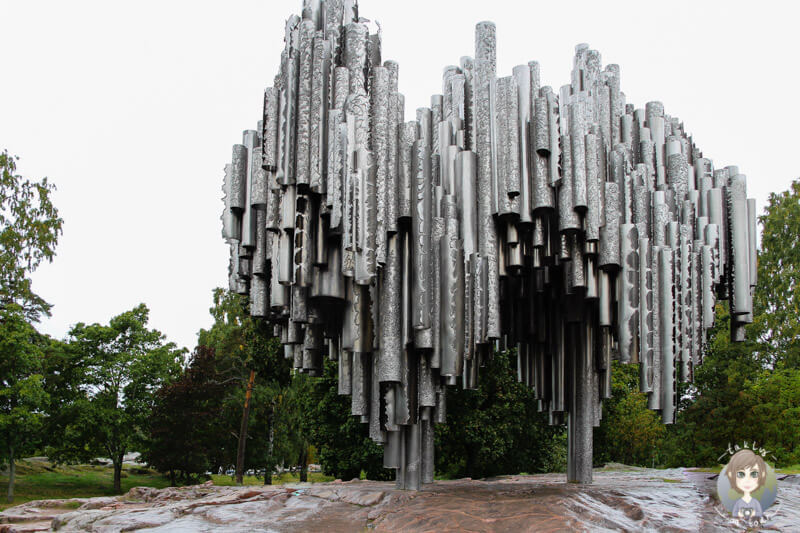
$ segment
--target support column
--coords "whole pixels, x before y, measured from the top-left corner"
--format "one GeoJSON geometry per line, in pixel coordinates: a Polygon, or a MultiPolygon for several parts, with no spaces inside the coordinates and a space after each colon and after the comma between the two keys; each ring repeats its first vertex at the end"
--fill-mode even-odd
{"type": "Polygon", "coordinates": [[[574,384],[570,391],[571,399],[568,420],[568,466],[567,473],[569,482],[588,484],[592,483],[593,437],[594,408],[592,394],[593,388],[586,385],[591,383],[593,367],[595,324],[593,315],[590,320],[586,320],[583,324],[569,324],[568,326],[573,333],[570,337],[570,355],[574,364],[573,368],[574,384]]]}

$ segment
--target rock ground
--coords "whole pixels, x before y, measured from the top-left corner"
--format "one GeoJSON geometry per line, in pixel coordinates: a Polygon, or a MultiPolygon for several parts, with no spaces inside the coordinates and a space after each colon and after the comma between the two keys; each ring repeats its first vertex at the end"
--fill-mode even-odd
{"type": "MultiPolygon", "coordinates": [[[[732,526],[713,497],[716,475],[687,469],[654,470],[626,468],[595,470],[595,482],[589,486],[566,483],[563,474],[521,475],[479,480],[465,479],[435,482],[419,492],[397,490],[392,482],[357,481],[267,486],[223,487],[206,484],[188,487],[159,489],[138,487],[119,497],[28,502],[0,513],[0,533],[55,530],[62,532],[88,531],[102,533],[143,530],[150,532],[290,532],[323,531],[343,532],[384,531],[459,531],[482,532],[507,531],[730,531],[732,526]]],[[[794,475],[779,481],[778,500],[768,511],[770,518],[764,529],[790,530],[800,524],[800,484],[794,475]]]]}

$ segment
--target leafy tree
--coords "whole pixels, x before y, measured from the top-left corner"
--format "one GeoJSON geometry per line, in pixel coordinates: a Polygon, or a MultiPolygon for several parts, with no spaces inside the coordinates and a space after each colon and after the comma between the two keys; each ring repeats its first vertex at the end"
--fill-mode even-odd
{"type": "Polygon", "coordinates": [[[782,368],[774,370],[764,370],[756,378],[746,394],[753,406],[751,415],[747,421],[755,426],[758,435],[753,439],[770,451],[779,465],[793,465],[800,464],[800,370],[793,368],[782,368]]]}
{"type": "Polygon", "coordinates": [[[214,306],[210,310],[215,322],[210,329],[199,331],[198,344],[214,348],[217,379],[227,384],[223,398],[220,419],[220,428],[216,436],[217,456],[210,461],[214,466],[223,467],[236,463],[236,456],[240,434],[243,408],[248,378],[251,370],[256,372],[247,424],[247,435],[244,462],[245,468],[265,468],[268,473],[265,477],[265,482],[271,482],[271,472],[275,464],[287,459],[284,454],[290,444],[280,440],[287,434],[275,426],[283,421],[282,410],[292,408],[292,404],[284,401],[291,378],[291,363],[283,357],[283,351],[270,326],[262,319],[254,318],[249,315],[247,297],[222,289],[215,289],[213,295],[214,306]]]}
{"type": "Polygon", "coordinates": [[[250,318],[247,312],[245,297],[217,287],[213,292],[213,306],[209,310],[214,320],[213,325],[207,330],[202,328],[198,334],[198,346],[205,346],[214,349],[218,360],[217,368],[232,375],[246,375],[247,371],[244,364],[247,359],[245,351],[247,339],[246,332],[250,318]]]}
{"type": "MultiPolygon", "coordinates": [[[[291,362],[285,358],[279,339],[274,337],[272,327],[265,320],[249,317],[246,323],[245,336],[248,352],[247,366],[254,370],[256,378],[251,401],[248,447],[245,461],[254,467],[262,466],[266,469],[265,483],[271,483],[271,473],[275,465],[283,462],[289,459],[292,442],[280,439],[287,433],[279,429],[276,436],[276,426],[286,422],[289,411],[297,411],[298,407],[290,398],[289,389],[292,382],[291,362]]],[[[240,410],[243,403],[239,403],[240,410]]]]}
{"type": "Polygon", "coordinates": [[[639,366],[631,364],[621,364],[615,361],[612,364],[612,398],[603,401],[603,414],[600,426],[594,430],[594,464],[603,464],[609,462],[617,462],[630,465],[651,466],[655,457],[663,446],[666,429],[657,413],[647,408],[647,396],[639,391],[639,366]]]}
{"type": "Polygon", "coordinates": [[[0,153],[0,305],[19,304],[26,319],[36,321],[42,313],[49,315],[50,305],[32,291],[30,275],[44,260],[51,261],[54,256],[58,238],[62,231],[63,221],[49,198],[54,186],[45,178],[35,183],[16,174],[16,158],[11,156],[5,150],[0,153]]]}
{"type": "Polygon", "coordinates": [[[169,473],[171,484],[175,485],[178,473],[185,482],[191,480],[194,475],[203,473],[212,467],[211,461],[216,457],[215,444],[216,436],[221,430],[221,417],[224,394],[231,384],[218,380],[214,350],[200,346],[195,349],[189,364],[178,379],[161,387],[156,394],[154,407],[148,422],[148,439],[141,458],[159,471],[169,473]]]}
{"type": "Polygon", "coordinates": [[[346,480],[360,477],[361,471],[364,470],[368,479],[381,480],[394,479],[393,470],[383,468],[383,448],[370,439],[368,433],[368,425],[360,422],[358,418],[351,415],[351,402],[349,397],[338,395],[338,363],[325,358],[323,377],[311,378],[301,374],[295,375],[293,382],[295,389],[295,403],[300,405],[300,409],[292,414],[293,419],[284,424],[287,429],[300,427],[304,433],[296,434],[294,438],[300,440],[300,453],[308,450],[302,446],[307,442],[316,448],[321,466],[325,473],[346,480]]]}
{"type": "Polygon", "coordinates": [[[761,251],[758,256],[758,278],[754,293],[754,321],[747,329],[747,340],[742,343],[730,343],[728,332],[730,319],[727,304],[717,305],[716,327],[711,331],[703,364],[695,369],[695,393],[685,407],[678,412],[676,425],[668,429],[667,445],[671,464],[713,465],[729,444],[755,441],[773,453],[778,465],[796,464],[800,458],[800,427],[797,422],[800,411],[800,287],[798,280],[800,216],[800,180],[795,180],[787,191],[771,194],[763,215],[759,218],[762,225],[761,251]]]}
{"type": "Polygon", "coordinates": [[[703,363],[694,370],[694,395],[678,411],[675,425],[668,428],[667,463],[673,466],[690,465],[713,466],[729,444],[756,441],[764,444],[765,426],[774,423],[754,415],[760,401],[752,389],[759,380],[767,378],[771,371],[762,366],[757,343],[749,339],[742,343],[731,343],[729,336],[730,315],[726,304],[719,304],[717,308],[716,323],[709,336],[709,341],[703,363]]]}
{"type": "Polygon", "coordinates": [[[42,385],[41,362],[43,339],[30,324],[44,314],[49,314],[50,305],[32,291],[30,275],[44,260],[52,260],[63,223],[49,197],[55,187],[45,178],[37,182],[26,179],[16,173],[16,159],[3,150],[0,154],[0,457],[8,462],[10,470],[8,493],[9,502],[13,500],[15,469],[14,458],[31,443],[41,420],[41,409],[46,399],[42,385]]]}
{"type": "Polygon", "coordinates": [[[497,352],[481,369],[480,383],[476,390],[448,388],[446,424],[436,425],[436,443],[437,447],[436,470],[448,477],[470,477],[477,478],[509,473],[550,471],[564,468],[563,427],[548,425],[546,414],[538,412],[538,403],[531,388],[517,381],[511,365],[516,356],[514,351],[497,352]]]}
{"type": "Polygon", "coordinates": [[[762,224],[761,249],[758,258],[758,276],[754,299],[754,324],[747,330],[751,337],[760,341],[759,354],[767,365],[778,364],[793,368],[800,368],[800,179],[792,182],[789,190],[778,193],[771,193],[763,215],[758,218],[762,224]]]}
{"type": "Polygon", "coordinates": [[[14,502],[15,458],[29,450],[37,437],[47,396],[43,387],[41,369],[43,339],[28,322],[21,307],[15,304],[9,304],[0,308],[0,381],[0,457],[9,464],[8,502],[14,502]]]}
{"type": "Polygon", "coordinates": [[[144,430],[155,403],[155,393],[161,386],[175,378],[180,372],[183,350],[178,350],[173,343],[164,343],[165,338],[159,331],[147,329],[149,311],[143,303],[133,309],[112,318],[108,325],[78,323],[69,332],[71,363],[83,369],[84,374],[80,386],[83,395],[74,399],[65,407],[59,441],[51,442],[50,456],[57,460],[89,460],[99,455],[107,455],[114,465],[114,490],[119,492],[123,457],[126,453],[144,447],[144,430]]]}
{"type": "Polygon", "coordinates": [[[64,341],[51,338],[44,348],[42,361],[43,375],[43,385],[48,398],[43,423],[43,445],[47,447],[55,445],[61,446],[63,432],[72,422],[77,415],[76,409],[86,397],[86,372],[83,366],[83,359],[76,346],[64,341]]]}
{"type": "MultiPolygon", "coordinates": [[[[257,380],[251,403],[251,416],[249,436],[257,445],[247,447],[247,463],[251,465],[262,465],[269,474],[276,465],[292,465],[300,463],[300,450],[304,444],[302,428],[298,420],[302,409],[296,389],[291,382],[257,380]]],[[[285,379],[289,380],[292,376],[289,361],[283,360],[280,365],[285,371],[285,379]]],[[[271,484],[271,475],[267,474],[264,479],[265,484],[271,484]]],[[[264,375],[257,373],[256,377],[264,375]]]]}

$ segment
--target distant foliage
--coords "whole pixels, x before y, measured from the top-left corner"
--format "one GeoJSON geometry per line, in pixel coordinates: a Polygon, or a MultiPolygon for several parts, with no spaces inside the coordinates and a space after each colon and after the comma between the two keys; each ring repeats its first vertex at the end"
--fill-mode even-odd
{"type": "Polygon", "coordinates": [[[635,364],[621,364],[615,361],[612,364],[612,398],[603,401],[601,425],[594,430],[594,463],[598,466],[611,462],[652,467],[658,456],[664,457],[661,451],[666,431],[659,415],[647,407],[647,396],[639,391],[639,366],[635,364]]]}
{"type": "Polygon", "coordinates": [[[715,465],[729,444],[755,441],[771,452],[777,466],[800,464],[800,306],[800,191],[800,180],[795,180],[787,191],[771,194],[763,215],[759,217],[762,227],[761,250],[758,256],[758,277],[754,295],[754,323],[747,328],[747,340],[742,343],[730,343],[728,331],[730,319],[726,302],[717,306],[716,324],[710,335],[704,363],[695,370],[694,393],[679,412],[674,426],[668,428],[667,463],[671,465],[715,465]]]}
{"type": "Polygon", "coordinates": [[[760,342],[758,353],[764,364],[800,369],[800,179],[792,182],[789,190],[778,193],[771,193],[764,214],[759,217],[762,226],[761,249],[758,258],[758,281],[754,296],[754,323],[748,330],[749,337],[760,342]]]}
{"type": "Polygon", "coordinates": [[[49,197],[55,188],[46,178],[33,182],[16,173],[16,159],[5,150],[0,153],[0,458],[9,464],[8,502],[14,499],[14,458],[29,452],[40,435],[43,409],[47,401],[42,375],[43,351],[48,339],[38,333],[32,324],[43,315],[49,315],[51,306],[33,291],[30,276],[42,262],[52,260],[63,223],[49,197]]]}
{"type": "Polygon", "coordinates": [[[525,472],[564,471],[565,465],[563,426],[548,426],[547,414],[538,412],[538,403],[531,388],[516,381],[516,356],[514,351],[497,352],[480,370],[479,388],[475,390],[465,390],[459,387],[449,387],[447,393],[446,424],[436,426],[436,472],[445,477],[479,477],[525,472]]]}
{"type": "Polygon", "coordinates": [[[0,305],[6,306],[12,303],[19,305],[27,319],[35,321],[43,314],[49,315],[50,305],[32,291],[30,275],[43,261],[51,261],[55,254],[55,248],[62,231],[63,220],[58,216],[58,211],[52,203],[50,195],[56,188],[45,178],[37,182],[26,179],[16,173],[16,159],[3,150],[0,154],[0,305]]]}
{"type": "Polygon", "coordinates": [[[307,388],[308,393],[299,397],[301,404],[301,422],[311,444],[316,447],[322,468],[325,473],[344,480],[358,478],[363,469],[368,479],[379,480],[394,480],[394,471],[383,467],[383,448],[370,439],[368,433],[368,424],[361,423],[358,418],[351,415],[351,400],[349,396],[338,395],[338,363],[325,359],[324,375],[319,378],[311,378],[301,375],[295,376],[295,382],[300,386],[307,388]]]}
{"type": "Polygon", "coordinates": [[[13,461],[33,452],[40,436],[44,408],[48,398],[43,386],[42,365],[43,349],[47,342],[46,338],[39,334],[28,322],[21,307],[13,303],[0,308],[0,463],[9,468],[8,502],[14,501],[13,461]]]}
{"type": "Polygon", "coordinates": [[[256,370],[248,427],[245,461],[245,469],[264,469],[271,473],[276,466],[283,464],[293,465],[300,453],[292,444],[298,441],[289,439],[301,429],[291,430],[284,428],[288,410],[296,410],[294,403],[284,401],[291,383],[290,362],[283,357],[283,351],[270,326],[265,321],[250,317],[247,297],[219,288],[213,291],[213,305],[210,310],[214,322],[210,328],[199,330],[198,349],[213,351],[213,360],[207,363],[214,368],[207,371],[221,388],[217,397],[218,407],[214,428],[206,437],[208,442],[206,456],[209,467],[215,474],[221,467],[224,471],[236,463],[237,447],[249,371],[256,370]]]}
{"type": "Polygon", "coordinates": [[[217,457],[219,435],[224,431],[223,416],[223,401],[226,390],[231,385],[224,381],[217,371],[215,353],[213,349],[201,346],[196,348],[186,368],[178,379],[161,387],[156,394],[153,410],[147,424],[147,439],[142,459],[159,471],[169,473],[173,486],[178,478],[186,483],[216,466],[211,462],[217,457]]]}
{"type": "MultiPolygon", "coordinates": [[[[68,404],[58,405],[57,427],[58,437],[51,440],[48,454],[53,458],[64,461],[87,461],[99,456],[111,459],[115,468],[114,488],[118,493],[121,489],[120,480],[123,457],[126,453],[141,450],[144,445],[144,431],[155,404],[155,394],[157,390],[177,377],[181,368],[183,350],[178,350],[173,343],[165,343],[165,338],[159,331],[148,329],[149,311],[143,303],[132,309],[112,318],[108,325],[77,323],[69,332],[67,356],[61,361],[68,368],[79,368],[81,372],[75,375],[80,382],[72,385],[81,393],[73,395],[68,404]]],[[[55,367],[50,370],[58,374],[59,369],[55,367]]]]}

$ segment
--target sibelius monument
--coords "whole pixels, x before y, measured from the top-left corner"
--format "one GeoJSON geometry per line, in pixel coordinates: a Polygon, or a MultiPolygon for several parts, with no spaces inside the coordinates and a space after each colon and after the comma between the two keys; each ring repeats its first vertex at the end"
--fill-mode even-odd
{"type": "Polygon", "coordinates": [[[531,387],[552,424],[568,424],[568,481],[592,481],[592,430],[600,421],[602,400],[611,396],[611,360],[640,364],[640,387],[666,424],[675,419],[677,381],[691,379],[694,368],[701,363],[706,332],[713,324],[716,299],[730,299],[732,339],[744,340],[744,325],[752,321],[751,291],[756,281],[756,201],[746,198],[746,179],[735,165],[717,169],[659,101],[638,109],[624,100],[618,65],[602,66],[599,52],[577,45],[570,84],[556,90],[541,85],[536,61],[515,67],[510,76],[496,77],[495,24],[483,21],[476,26],[474,55],[444,68],[442,94],[432,96],[430,106],[417,109],[415,121],[405,122],[405,102],[398,90],[398,64],[381,56],[381,37],[359,13],[354,0],[304,0],[302,15],[287,19],[280,71],[264,94],[263,116],[255,130],[246,130],[225,170],[223,236],[230,245],[229,289],[249,296],[251,314],[271,322],[296,370],[320,376],[325,356],[338,361],[338,392],[352,397],[352,413],[369,425],[370,438],[384,445],[384,466],[396,469],[399,488],[415,489],[434,480],[434,425],[446,419],[446,386],[477,387],[482,362],[496,349],[517,348],[517,378],[531,387]]]}

